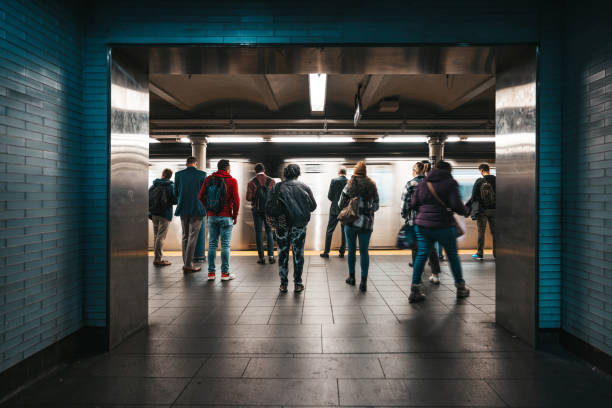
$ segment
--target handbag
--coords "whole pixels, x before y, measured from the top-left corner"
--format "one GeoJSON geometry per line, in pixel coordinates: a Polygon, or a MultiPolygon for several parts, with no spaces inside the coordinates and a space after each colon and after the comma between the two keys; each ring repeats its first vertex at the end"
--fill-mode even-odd
{"type": "Polygon", "coordinates": [[[416,234],[414,229],[414,225],[411,225],[407,223],[401,227],[399,231],[397,236],[396,247],[400,249],[414,249],[416,246],[416,234]]]}
{"type": "Polygon", "coordinates": [[[359,207],[360,201],[358,195],[349,200],[348,204],[338,213],[337,219],[342,223],[350,225],[358,219],[359,219],[359,207]]]}
{"type": "Polygon", "coordinates": [[[456,219],[453,214],[452,210],[438,195],[435,190],[432,183],[428,181],[426,184],[429,190],[433,196],[446,210],[452,219],[452,221],[456,229],[456,234],[457,238],[464,236],[465,232],[456,219]]]}

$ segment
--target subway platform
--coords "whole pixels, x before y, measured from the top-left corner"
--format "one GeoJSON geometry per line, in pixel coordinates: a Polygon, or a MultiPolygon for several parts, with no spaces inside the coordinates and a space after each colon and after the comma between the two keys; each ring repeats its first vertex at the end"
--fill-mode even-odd
{"type": "Polygon", "coordinates": [[[307,256],[304,269],[305,292],[279,294],[278,265],[256,265],[254,256],[232,256],[231,268],[238,278],[230,282],[207,281],[205,272],[183,274],[179,257],[170,257],[171,267],[149,267],[149,328],[135,334],[112,352],[77,361],[27,390],[5,405],[12,407],[179,407],[228,406],[411,406],[466,407],[607,407],[612,402],[612,379],[560,348],[543,351],[531,348],[494,323],[495,263],[491,260],[476,262],[462,255],[465,278],[472,291],[470,298],[457,302],[447,262],[442,264],[443,273],[440,286],[426,285],[427,301],[417,304],[408,304],[411,272],[407,255],[373,255],[367,294],[345,284],[346,259],[307,256]]]}

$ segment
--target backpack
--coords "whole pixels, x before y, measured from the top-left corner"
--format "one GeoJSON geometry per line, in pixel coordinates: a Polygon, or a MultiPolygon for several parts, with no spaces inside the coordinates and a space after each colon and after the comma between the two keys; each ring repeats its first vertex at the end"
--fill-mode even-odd
{"type": "Polygon", "coordinates": [[[269,187],[271,180],[270,176],[267,179],[265,185],[260,184],[257,177],[253,179],[256,186],[256,190],[255,195],[253,201],[253,208],[258,215],[266,215],[266,203],[268,199],[269,187]]]}
{"type": "Polygon", "coordinates": [[[268,217],[273,218],[286,215],[285,212],[285,208],[283,202],[280,200],[278,188],[276,185],[270,194],[267,194],[267,199],[265,203],[264,211],[267,218],[268,217]]]}
{"type": "Polygon", "coordinates": [[[360,198],[356,196],[351,198],[347,205],[340,212],[337,217],[338,220],[345,224],[351,224],[357,220],[360,216],[359,212],[360,198]]]}
{"type": "Polygon", "coordinates": [[[485,208],[490,208],[495,206],[496,202],[495,191],[492,185],[488,182],[486,178],[484,178],[480,186],[480,201],[485,208]]]}
{"type": "Polygon", "coordinates": [[[223,209],[226,203],[227,191],[226,183],[224,178],[212,176],[207,184],[203,197],[203,201],[207,210],[212,212],[216,214],[220,213],[223,209]]]}
{"type": "Polygon", "coordinates": [[[164,184],[158,184],[150,187],[149,192],[149,211],[151,215],[164,216],[169,207],[171,207],[168,197],[166,185],[164,184]]]}

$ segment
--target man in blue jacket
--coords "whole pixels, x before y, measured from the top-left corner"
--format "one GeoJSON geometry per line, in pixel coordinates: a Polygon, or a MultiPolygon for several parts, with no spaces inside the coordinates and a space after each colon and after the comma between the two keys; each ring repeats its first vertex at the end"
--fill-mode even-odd
{"type": "Polygon", "coordinates": [[[169,225],[172,219],[172,206],[177,204],[175,193],[174,185],[171,179],[173,173],[171,169],[164,169],[162,173],[162,177],[154,180],[153,184],[149,190],[149,218],[152,220],[154,229],[154,265],[159,266],[166,266],[172,264],[167,260],[163,259],[163,246],[168,230],[169,225]]]}
{"type": "Polygon", "coordinates": [[[193,262],[195,249],[203,220],[203,218],[206,214],[206,210],[197,197],[206,178],[206,172],[197,169],[197,159],[192,156],[187,159],[186,164],[187,168],[183,170],[179,171],[175,174],[175,189],[178,202],[175,213],[176,216],[180,216],[182,228],[182,253],[184,265],[182,269],[186,272],[195,272],[201,270],[201,267],[194,267],[193,262]]]}

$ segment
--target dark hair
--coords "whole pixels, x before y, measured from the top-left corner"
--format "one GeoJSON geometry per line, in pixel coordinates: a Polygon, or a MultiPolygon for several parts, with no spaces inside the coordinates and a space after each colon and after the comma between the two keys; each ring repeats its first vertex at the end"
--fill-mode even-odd
{"type": "Polygon", "coordinates": [[[256,173],[260,173],[265,171],[265,168],[263,164],[261,163],[257,163],[254,168],[256,173]]]}
{"type": "Polygon", "coordinates": [[[416,162],[415,165],[418,170],[418,171],[422,172],[425,168],[425,164],[422,162],[416,162]]]}
{"type": "Polygon", "coordinates": [[[162,178],[170,179],[172,177],[173,171],[170,169],[167,168],[162,171],[162,178]]]}
{"type": "Polygon", "coordinates": [[[194,164],[198,162],[197,158],[193,156],[191,156],[187,158],[186,163],[187,165],[194,164]]]}
{"type": "Polygon", "coordinates": [[[301,175],[300,168],[297,164],[293,164],[290,164],[284,169],[283,173],[285,178],[289,180],[294,179],[296,179],[301,175]]]}
{"type": "Polygon", "coordinates": [[[338,168],[340,169],[338,170],[339,174],[346,175],[347,173],[347,172],[346,168],[342,166],[343,167],[338,168]]]}
{"type": "Polygon", "coordinates": [[[431,169],[431,163],[427,160],[421,160],[423,161],[419,162],[423,164],[423,171],[425,172],[429,172],[431,169]]]}
{"type": "Polygon", "coordinates": [[[225,159],[222,159],[218,161],[217,166],[218,170],[221,170],[225,171],[230,167],[230,163],[229,160],[225,159]]]}
{"type": "Polygon", "coordinates": [[[452,167],[450,163],[449,163],[445,161],[441,160],[436,163],[436,168],[442,170],[444,170],[450,172],[452,171],[452,167]]]}
{"type": "Polygon", "coordinates": [[[484,163],[482,164],[480,164],[478,168],[483,171],[488,172],[490,171],[490,168],[488,164],[484,163]]]}

